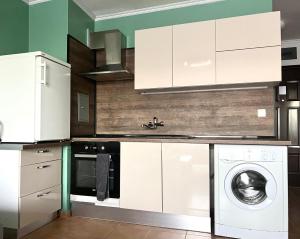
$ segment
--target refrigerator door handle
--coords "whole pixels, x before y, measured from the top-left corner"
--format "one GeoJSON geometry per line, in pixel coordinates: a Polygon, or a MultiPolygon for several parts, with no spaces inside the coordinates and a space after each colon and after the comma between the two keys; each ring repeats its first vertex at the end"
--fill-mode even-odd
{"type": "Polygon", "coordinates": [[[43,85],[47,85],[47,66],[46,62],[42,62],[41,65],[41,66],[43,73],[43,77],[41,81],[42,86],[43,85]]]}

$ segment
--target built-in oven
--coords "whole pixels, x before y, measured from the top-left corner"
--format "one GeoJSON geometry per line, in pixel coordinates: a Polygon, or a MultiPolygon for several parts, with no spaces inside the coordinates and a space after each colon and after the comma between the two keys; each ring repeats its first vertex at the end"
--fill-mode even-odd
{"type": "Polygon", "coordinates": [[[93,196],[97,196],[97,184],[96,186],[97,178],[96,166],[97,156],[100,154],[105,154],[109,155],[109,166],[107,186],[107,198],[120,198],[120,142],[103,142],[99,143],[91,142],[73,142],[72,145],[71,174],[71,195],[93,196]]]}

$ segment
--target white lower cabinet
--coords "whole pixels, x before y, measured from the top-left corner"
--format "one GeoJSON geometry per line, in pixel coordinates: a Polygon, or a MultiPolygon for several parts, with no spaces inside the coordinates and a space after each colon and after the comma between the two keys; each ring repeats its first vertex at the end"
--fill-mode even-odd
{"type": "Polygon", "coordinates": [[[59,210],[61,207],[61,186],[56,186],[24,197],[20,198],[20,226],[21,228],[32,223],[48,217],[52,213],[59,210]]]}
{"type": "Polygon", "coordinates": [[[61,209],[61,147],[48,147],[31,150],[0,150],[0,213],[1,211],[0,223],[3,227],[18,230],[28,226],[30,227],[40,221],[48,219],[51,214],[56,212],[61,209]]]}
{"type": "Polygon", "coordinates": [[[173,143],[166,143],[162,144],[163,192],[163,212],[182,215],[205,217],[209,217],[210,205],[209,161],[209,144],[195,144],[173,143]]]}
{"type": "Polygon", "coordinates": [[[61,160],[54,160],[56,161],[45,162],[40,164],[36,164],[22,167],[21,170],[21,187],[20,185],[21,197],[22,197],[35,192],[52,187],[54,185],[60,185],[61,181],[61,160]]]}
{"type": "Polygon", "coordinates": [[[125,143],[121,143],[121,171],[120,194],[120,207],[122,208],[158,212],[162,212],[162,190],[161,167],[161,144],[158,143],[123,142],[125,143]]]}
{"type": "Polygon", "coordinates": [[[126,142],[121,144],[121,174],[120,197],[120,204],[121,208],[140,210],[201,217],[210,217],[210,203],[209,164],[209,144],[203,144],[167,143],[146,143],[126,142]]]}

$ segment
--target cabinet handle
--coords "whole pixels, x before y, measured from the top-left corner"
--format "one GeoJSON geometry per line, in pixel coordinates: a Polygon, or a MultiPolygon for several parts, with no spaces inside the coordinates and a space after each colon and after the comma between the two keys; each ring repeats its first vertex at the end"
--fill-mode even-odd
{"type": "Polygon", "coordinates": [[[50,194],[52,192],[50,191],[45,193],[39,194],[37,196],[38,198],[46,196],[50,194]]]}
{"type": "Polygon", "coordinates": [[[41,166],[38,166],[37,169],[43,169],[51,167],[51,165],[45,165],[41,166]]]}
{"type": "Polygon", "coordinates": [[[44,62],[42,64],[41,62],[41,67],[43,70],[43,77],[41,81],[42,86],[43,85],[47,85],[47,64],[48,63],[44,62]]]}
{"type": "Polygon", "coordinates": [[[51,152],[47,149],[43,150],[38,150],[37,153],[46,153],[51,152]]]}

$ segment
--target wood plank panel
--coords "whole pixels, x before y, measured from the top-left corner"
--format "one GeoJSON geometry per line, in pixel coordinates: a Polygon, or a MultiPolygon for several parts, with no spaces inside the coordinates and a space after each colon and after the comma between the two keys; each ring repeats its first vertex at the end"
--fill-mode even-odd
{"type": "Polygon", "coordinates": [[[83,136],[94,135],[95,131],[95,84],[92,80],[86,79],[72,72],[71,77],[71,135],[72,137],[77,136],[83,136]],[[88,123],[82,122],[78,122],[78,99],[77,94],[79,93],[83,93],[89,95],[89,121],[88,123]]]}
{"type": "Polygon", "coordinates": [[[83,136],[94,135],[95,131],[95,92],[96,86],[95,82],[89,79],[83,77],[79,74],[81,73],[90,71],[94,69],[95,59],[95,55],[94,51],[90,49],[86,46],[74,38],[68,35],[68,61],[71,65],[71,136],[83,136]],[[83,93],[89,95],[89,123],[78,122],[78,93],[83,93]]]}
{"type": "Polygon", "coordinates": [[[134,90],[134,83],[131,81],[120,81],[116,82],[101,82],[97,83],[96,96],[96,134],[178,134],[201,135],[247,135],[274,136],[274,88],[251,90],[230,91],[218,92],[206,92],[156,95],[142,95],[134,90]],[[165,122],[165,127],[160,127],[156,130],[147,130],[141,127],[141,124],[146,123],[155,116],[165,122]],[[265,118],[257,118],[257,109],[266,109],[267,115],[265,118]]]}

